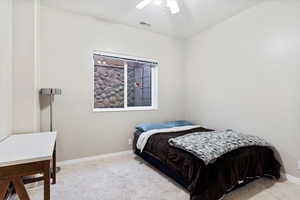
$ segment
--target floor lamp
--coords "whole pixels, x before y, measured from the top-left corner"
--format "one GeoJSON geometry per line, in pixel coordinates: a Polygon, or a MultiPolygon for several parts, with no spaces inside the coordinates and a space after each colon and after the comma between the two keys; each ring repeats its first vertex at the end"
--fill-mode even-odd
{"type": "MultiPolygon", "coordinates": [[[[42,88],[40,91],[40,95],[43,96],[47,96],[49,97],[50,109],[50,130],[52,133],[53,129],[53,107],[52,98],[53,100],[55,95],[60,95],[62,94],[62,90],[57,88],[42,88]]],[[[62,169],[60,167],[56,167],[56,172],[58,172],[62,169]]]]}

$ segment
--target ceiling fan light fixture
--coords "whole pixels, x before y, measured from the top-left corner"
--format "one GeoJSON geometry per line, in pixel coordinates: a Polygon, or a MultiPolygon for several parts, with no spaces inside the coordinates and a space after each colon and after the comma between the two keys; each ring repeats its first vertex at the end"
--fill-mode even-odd
{"type": "Polygon", "coordinates": [[[176,14],[180,12],[180,9],[176,0],[167,0],[167,7],[169,7],[171,11],[172,14],[176,14]]]}
{"type": "Polygon", "coordinates": [[[161,6],[163,3],[164,5],[164,6],[168,7],[170,10],[172,14],[176,14],[180,12],[180,10],[179,6],[177,2],[177,0],[143,0],[138,4],[137,4],[136,8],[140,10],[144,8],[150,4],[152,3],[156,5],[161,6]]]}
{"type": "Polygon", "coordinates": [[[162,4],[162,0],[154,0],[154,4],[158,6],[161,6],[162,4]]]}
{"type": "Polygon", "coordinates": [[[144,0],[140,2],[136,7],[138,9],[142,9],[151,3],[153,0],[144,0]]]}

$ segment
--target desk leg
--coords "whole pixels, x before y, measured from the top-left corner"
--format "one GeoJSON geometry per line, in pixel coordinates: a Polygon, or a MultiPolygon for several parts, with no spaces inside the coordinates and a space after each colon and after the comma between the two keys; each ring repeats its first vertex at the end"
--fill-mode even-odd
{"type": "Polygon", "coordinates": [[[23,181],[22,182],[21,177],[16,177],[18,178],[15,178],[12,180],[14,187],[16,191],[16,192],[21,200],[30,200],[29,196],[25,188],[23,181]]]}
{"type": "Polygon", "coordinates": [[[44,200],[50,200],[50,175],[51,177],[50,172],[50,161],[49,161],[45,163],[44,168],[44,200]]]}
{"type": "Polygon", "coordinates": [[[6,194],[10,183],[10,181],[6,180],[0,180],[0,200],[4,200],[6,194]]]}
{"type": "Polygon", "coordinates": [[[52,184],[56,184],[56,143],[55,145],[53,154],[52,167],[52,184]]]}

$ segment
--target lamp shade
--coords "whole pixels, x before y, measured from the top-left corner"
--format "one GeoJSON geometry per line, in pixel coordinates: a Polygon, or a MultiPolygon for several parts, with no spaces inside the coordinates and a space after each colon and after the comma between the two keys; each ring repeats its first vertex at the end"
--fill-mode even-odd
{"type": "Polygon", "coordinates": [[[40,95],[43,96],[59,95],[63,94],[62,93],[62,90],[58,88],[43,88],[41,89],[40,90],[40,95]]]}

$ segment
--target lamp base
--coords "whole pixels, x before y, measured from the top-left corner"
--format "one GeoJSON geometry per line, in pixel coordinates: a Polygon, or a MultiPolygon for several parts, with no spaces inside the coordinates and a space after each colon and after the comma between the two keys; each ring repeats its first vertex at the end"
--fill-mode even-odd
{"type": "Polygon", "coordinates": [[[56,169],[56,173],[59,173],[61,171],[61,167],[56,167],[55,171],[56,169]]]}

